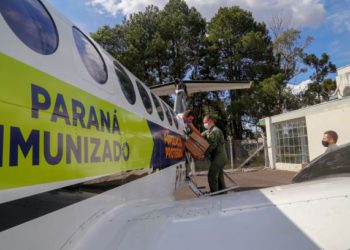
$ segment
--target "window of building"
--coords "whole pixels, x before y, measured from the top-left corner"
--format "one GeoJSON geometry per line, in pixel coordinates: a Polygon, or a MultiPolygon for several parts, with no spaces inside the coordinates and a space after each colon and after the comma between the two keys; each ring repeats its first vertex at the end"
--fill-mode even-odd
{"type": "Polygon", "coordinates": [[[298,164],[305,163],[309,161],[309,154],[307,132],[305,118],[298,119],[292,120],[274,124],[275,131],[276,135],[276,162],[298,164]]]}
{"type": "Polygon", "coordinates": [[[153,110],[151,101],[149,95],[146,90],[144,86],[137,80],[136,81],[137,85],[141,98],[146,110],[149,114],[151,114],[153,110]]]}
{"type": "Polygon", "coordinates": [[[169,110],[167,106],[164,102],[162,102],[163,106],[163,108],[165,111],[167,118],[168,121],[171,126],[172,126],[173,122],[172,121],[172,117],[169,110]]]}
{"type": "Polygon", "coordinates": [[[48,55],[54,53],[58,46],[58,33],[54,22],[49,13],[39,0],[16,0],[6,1],[2,0],[0,3],[0,13],[11,29],[24,44],[36,52],[44,55],[48,55]]]}
{"type": "Polygon", "coordinates": [[[118,62],[114,61],[115,69],[115,71],[120,82],[122,91],[127,100],[130,104],[134,104],[136,101],[136,96],[134,87],[131,80],[127,74],[124,69],[118,62]]]}
{"type": "Polygon", "coordinates": [[[158,114],[160,119],[163,121],[164,119],[164,113],[159,101],[156,96],[152,93],[151,92],[152,99],[154,103],[158,114]]]}
{"type": "Polygon", "coordinates": [[[101,55],[97,49],[85,34],[84,34],[77,28],[73,26],[73,34],[76,46],[79,52],[81,58],[85,66],[89,73],[98,83],[102,84],[107,81],[107,71],[105,63],[101,55]]]}

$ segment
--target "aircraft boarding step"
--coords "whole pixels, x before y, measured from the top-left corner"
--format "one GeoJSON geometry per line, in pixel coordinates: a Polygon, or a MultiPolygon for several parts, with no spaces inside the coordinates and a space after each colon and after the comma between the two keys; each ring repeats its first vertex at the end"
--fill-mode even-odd
{"type": "Polygon", "coordinates": [[[210,193],[206,193],[200,190],[206,188],[206,186],[198,186],[193,176],[188,177],[188,184],[193,193],[198,197],[207,196],[219,195],[218,194],[226,193],[239,187],[239,184],[235,181],[225,172],[224,173],[225,176],[232,184],[233,185],[225,189],[215,192],[210,193]]]}

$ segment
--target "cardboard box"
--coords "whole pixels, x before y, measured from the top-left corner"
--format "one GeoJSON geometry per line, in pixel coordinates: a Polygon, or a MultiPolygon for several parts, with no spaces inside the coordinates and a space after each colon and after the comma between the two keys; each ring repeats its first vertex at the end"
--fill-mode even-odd
{"type": "Polygon", "coordinates": [[[185,143],[185,146],[186,148],[190,153],[194,159],[203,159],[206,151],[209,146],[209,144],[206,140],[205,138],[204,138],[200,135],[195,133],[191,133],[185,143]]]}

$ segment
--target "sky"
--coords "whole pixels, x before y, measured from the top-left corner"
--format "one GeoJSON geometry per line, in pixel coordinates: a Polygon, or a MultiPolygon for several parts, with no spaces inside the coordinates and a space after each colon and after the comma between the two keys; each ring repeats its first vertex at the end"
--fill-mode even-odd
{"type": "MultiPolygon", "coordinates": [[[[188,6],[196,8],[208,22],[212,18],[220,7],[225,7],[238,6],[253,13],[254,18],[258,21],[270,24],[273,16],[283,16],[290,21],[290,26],[302,31],[302,37],[312,36],[314,40],[310,46],[306,49],[305,53],[313,53],[319,56],[324,52],[330,55],[330,59],[338,68],[350,64],[350,0],[240,0],[185,0],[188,6]]],[[[162,9],[169,0],[150,0],[146,1],[142,0],[47,0],[61,12],[83,30],[87,32],[94,32],[100,27],[104,25],[113,26],[121,23],[123,19],[132,13],[146,10],[145,7],[152,4],[162,9]]],[[[310,71],[305,74],[299,75],[290,81],[291,83],[298,84],[308,79],[312,72],[310,71]]],[[[335,79],[335,73],[329,76],[335,79]]]]}

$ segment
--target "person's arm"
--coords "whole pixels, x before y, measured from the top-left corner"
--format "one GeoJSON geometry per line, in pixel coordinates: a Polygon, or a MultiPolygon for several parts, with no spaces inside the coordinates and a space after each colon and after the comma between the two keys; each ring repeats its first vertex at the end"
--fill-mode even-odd
{"type": "Polygon", "coordinates": [[[200,131],[194,126],[192,122],[188,124],[187,124],[190,129],[193,133],[195,133],[199,135],[201,135],[200,131]]]}
{"type": "Polygon", "coordinates": [[[193,116],[188,116],[188,111],[186,111],[183,116],[183,118],[184,122],[191,131],[191,132],[195,133],[199,135],[201,134],[199,130],[196,128],[192,122],[193,120],[193,116]]]}

